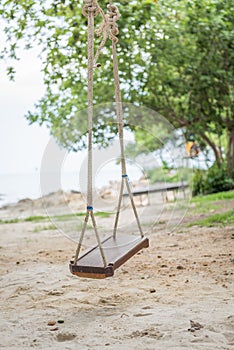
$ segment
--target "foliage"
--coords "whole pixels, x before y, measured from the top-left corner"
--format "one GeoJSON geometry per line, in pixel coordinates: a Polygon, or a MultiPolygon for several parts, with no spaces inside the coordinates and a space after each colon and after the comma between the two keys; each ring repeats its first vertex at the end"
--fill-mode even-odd
{"type": "Polygon", "coordinates": [[[206,170],[196,169],[195,168],[194,175],[192,181],[192,195],[194,196],[203,195],[205,192],[205,187],[207,172],[206,170]]]}
{"type": "Polygon", "coordinates": [[[207,175],[206,181],[205,188],[206,193],[215,193],[230,190],[234,188],[234,181],[228,176],[227,171],[227,165],[223,163],[221,167],[219,167],[215,164],[208,170],[207,175]]]}
{"type": "Polygon", "coordinates": [[[191,173],[191,169],[185,168],[171,169],[167,167],[157,167],[146,171],[147,176],[150,180],[151,183],[162,182],[171,183],[185,181],[189,181],[189,180],[191,173]]]}
{"type": "MultiPolygon", "coordinates": [[[[234,44],[234,8],[231,0],[192,0],[156,2],[152,0],[122,0],[116,2],[122,15],[119,24],[120,32],[118,49],[121,85],[123,92],[123,101],[147,106],[162,114],[177,128],[184,127],[186,135],[193,134],[199,143],[211,147],[215,155],[217,164],[220,168],[223,161],[221,138],[225,135],[228,141],[226,150],[229,175],[234,167],[234,106],[233,102],[234,44]]],[[[17,49],[22,38],[27,41],[27,49],[36,44],[41,46],[46,93],[27,117],[30,123],[46,124],[60,143],[70,149],[78,149],[84,146],[84,135],[87,130],[83,110],[87,105],[87,77],[86,73],[87,63],[87,23],[81,12],[81,3],[73,0],[52,1],[30,0],[3,0],[0,5],[0,16],[4,19],[7,41],[1,55],[4,58],[17,59],[17,49]]],[[[95,84],[94,88],[95,104],[113,101],[113,77],[109,43],[100,58],[101,69],[95,71],[95,84]]],[[[117,131],[116,125],[109,121],[108,117],[113,110],[98,113],[95,123],[94,141],[105,146],[117,131]]],[[[147,141],[147,150],[156,148],[154,138],[146,140],[144,132],[137,132],[136,137],[140,140],[147,141]]],[[[150,128],[155,124],[154,119],[140,116],[142,124],[150,128]]],[[[7,69],[10,78],[14,78],[14,68],[11,64],[7,69]]],[[[126,113],[126,123],[131,122],[131,117],[126,113]]],[[[101,1],[104,8],[109,1],[101,1]]],[[[100,23],[100,15],[96,22],[100,23]]]]}
{"type": "Polygon", "coordinates": [[[206,171],[204,170],[196,170],[194,174],[193,183],[193,196],[205,194],[216,193],[224,191],[228,191],[234,188],[234,181],[228,176],[227,169],[227,165],[223,163],[220,168],[215,164],[206,171]]]}
{"type": "MultiPolygon", "coordinates": [[[[30,123],[46,124],[60,143],[69,149],[78,149],[85,146],[83,135],[87,133],[88,128],[87,121],[87,111],[83,111],[87,106],[87,19],[83,16],[81,11],[83,3],[72,0],[47,2],[40,0],[35,1],[25,0],[20,1],[16,0],[10,1],[5,0],[0,5],[0,14],[5,20],[5,32],[7,37],[6,46],[2,53],[2,57],[17,58],[17,50],[20,39],[24,38],[27,42],[27,49],[34,45],[38,45],[42,51],[41,55],[43,62],[44,81],[46,88],[46,93],[36,105],[34,111],[30,111],[27,117],[30,123]]],[[[117,3],[123,16],[119,22],[120,32],[124,33],[124,40],[120,40],[119,57],[120,79],[127,88],[122,99],[129,101],[129,92],[137,91],[144,71],[144,60],[143,53],[138,43],[132,40],[138,32],[141,38],[151,18],[152,10],[155,10],[155,3],[149,0],[145,0],[138,4],[124,0],[117,3]],[[138,16],[137,21],[132,14],[137,10],[138,16]],[[126,59],[129,64],[126,68],[126,59]]],[[[114,88],[112,66],[110,61],[111,49],[110,40],[99,60],[102,68],[95,71],[94,102],[98,104],[114,101],[114,88]]],[[[95,112],[96,118],[94,122],[94,142],[104,145],[117,131],[117,124],[109,123],[109,116],[113,114],[112,108],[104,108],[95,112]]],[[[8,67],[9,78],[14,79],[14,67],[8,67]]],[[[96,50],[101,39],[97,39],[95,45],[96,50]]],[[[97,16],[97,25],[100,24],[101,16],[97,16]]],[[[102,1],[103,8],[109,1],[102,1]]]]}

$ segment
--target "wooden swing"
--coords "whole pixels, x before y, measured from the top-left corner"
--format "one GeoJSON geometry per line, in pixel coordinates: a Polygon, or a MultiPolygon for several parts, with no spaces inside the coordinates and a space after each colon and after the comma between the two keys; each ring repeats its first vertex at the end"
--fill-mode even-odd
{"type": "Polygon", "coordinates": [[[88,177],[87,200],[87,209],[85,218],[78,245],[76,251],[75,258],[71,260],[69,265],[71,273],[79,277],[102,278],[113,276],[115,270],[143,248],[149,247],[149,240],[144,235],[141,226],[131,190],[126,170],[126,164],[123,137],[123,114],[120,87],[117,54],[116,49],[118,30],[117,21],[119,18],[119,13],[117,7],[110,2],[106,16],[100,7],[97,0],[85,0],[85,4],[82,11],[84,16],[88,18],[88,121],[89,125],[88,138],[88,177]],[[98,232],[95,218],[93,210],[92,181],[92,133],[93,111],[93,76],[94,68],[99,66],[97,59],[109,36],[112,42],[113,67],[115,91],[116,107],[121,155],[121,161],[122,177],[118,202],[114,225],[113,234],[101,242],[98,232]],[[139,237],[135,237],[129,234],[117,234],[118,223],[123,195],[124,185],[126,185],[132,207],[140,233],[139,237]],[[88,221],[91,216],[92,223],[97,241],[97,245],[87,250],[80,256],[80,252],[88,221]],[[102,34],[103,38],[95,56],[94,55],[94,18],[99,14],[101,14],[103,21],[100,27],[96,32],[99,36],[102,34]]]}

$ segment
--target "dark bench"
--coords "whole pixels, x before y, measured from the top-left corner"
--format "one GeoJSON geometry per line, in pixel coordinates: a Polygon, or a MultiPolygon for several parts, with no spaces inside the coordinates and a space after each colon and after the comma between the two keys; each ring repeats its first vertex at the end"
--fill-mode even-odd
{"type": "MultiPolygon", "coordinates": [[[[167,194],[167,192],[172,191],[174,194],[174,198],[175,200],[177,191],[182,190],[184,194],[184,198],[185,196],[185,189],[189,186],[187,182],[183,182],[185,183],[174,183],[162,185],[158,185],[150,186],[147,188],[146,187],[138,189],[132,192],[133,197],[138,196],[148,195],[154,193],[162,193],[163,197],[164,195],[165,192],[166,194],[166,196],[162,198],[164,198],[167,202],[168,201],[167,194]]],[[[129,193],[125,193],[124,192],[123,197],[127,197],[129,193]]]]}

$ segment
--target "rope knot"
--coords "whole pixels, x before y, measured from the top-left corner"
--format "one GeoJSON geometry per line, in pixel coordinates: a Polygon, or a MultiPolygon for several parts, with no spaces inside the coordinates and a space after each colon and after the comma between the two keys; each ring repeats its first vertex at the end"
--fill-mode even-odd
{"type": "Polygon", "coordinates": [[[110,34],[109,36],[112,41],[116,43],[118,42],[118,38],[116,37],[119,33],[117,22],[118,21],[120,17],[119,12],[117,6],[111,4],[107,6],[108,10],[107,19],[109,26],[110,30],[110,34]]]}
{"type": "Polygon", "coordinates": [[[97,1],[98,0],[84,0],[85,4],[82,10],[82,14],[86,17],[88,17],[89,13],[92,12],[94,17],[96,17],[99,13],[99,7],[97,1]]]}
{"type": "Polygon", "coordinates": [[[102,36],[102,40],[97,50],[93,63],[93,68],[97,68],[101,66],[97,61],[100,53],[105,45],[106,41],[109,37],[112,42],[116,44],[118,40],[117,36],[119,33],[117,22],[120,16],[117,6],[110,4],[107,6],[108,12],[106,15],[98,3],[98,0],[84,0],[84,6],[82,12],[85,17],[88,17],[91,12],[94,17],[100,13],[102,17],[102,22],[100,26],[96,31],[97,36],[102,36]]]}

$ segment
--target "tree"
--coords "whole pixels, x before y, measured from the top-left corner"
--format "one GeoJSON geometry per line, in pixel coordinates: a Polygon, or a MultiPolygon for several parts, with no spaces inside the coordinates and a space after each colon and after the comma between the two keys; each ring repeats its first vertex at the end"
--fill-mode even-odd
{"type": "MultiPolygon", "coordinates": [[[[222,138],[223,133],[227,135],[228,143],[226,157],[228,164],[228,169],[230,176],[234,166],[234,152],[233,135],[234,129],[233,88],[234,62],[233,57],[234,33],[233,29],[234,11],[229,0],[218,1],[212,0],[195,1],[184,2],[184,7],[179,7],[175,10],[173,16],[164,13],[163,39],[158,41],[147,71],[148,78],[144,88],[145,93],[141,101],[148,105],[154,106],[176,126],[186,128],[186,135],[192,135],[205,145],[209,145],[215,153],[217,165],[221,166],[223,159],[221,146],[214,141],[222,138]]],[[[159,26],[163,25],[162,21],[159,26]]]]}
{"type": "MultiPolygon", "coordinates": [[[[217,165],[220,166],[226,159],[230,176],[234,168],[234,115],[233,111],[234,35],[234,10],[231,0],[199,0],[179,1],[165,0],[162,4],[151,0],[116,1],[122,15],[119,24],[120,30],[119,51],[120,78],[123,90],[123,101],[147,106],[162,114],[177,128],[184,128],[187,136],[192,135],[202,144],[210,146],[215,154],[217,165]],[[223,139],[225,134],[227,141],[226,158],[222,151],[222,144],[216,141],[223,139]]],[[[46,89],[46,94],[37,104],[35,110],[30,112],[27,117],[30,122],[45,123],[60,142],[67,147],[76,149],[83,146],[82,136],[86,129],[84,114],[82,110],[86,107],[86,20],[81,13],[82,4],[72,0],[45,2],[41,0],[4,0],[0,6],[0,14],[4,19],[7,44],[2,53],[2,57],[16,58],[18,41],[23,37],[28,40],[27,49],[34,43],[41,46],[46,89]]],[[[96,71],[94,92],[96,104],[113,101],[113,82],[112,67],[110,63],[110,49],[108,45],[100,58],[102,68],[96,71]]],[[[106,117],[114,112],[110,109],[100,110],[95,125],[94,141],[105,145],[116,131],[116,125],[106,117]]],[[[154,121],[150,118],[145,118],[144,123],[150,127],[154,121]]],[[[8,75],[13,79],[14,71],[13,67],[8,67],[8,75]]],[[[138,138],[144,140],[145,136],[142,130],[138,138]]],[[[106,5],[109,1],[103,1],[101,5],[106,5]]],[[[130,117],[126,122],[131,123],[130,117]]]]}
{"type": "MultiPolygon", "coordinates": [[[[70,149],[78,149],[84,146],[82,135],[87,131],[87,123],[84,110],[87,106],[87,20],[82,14],[83,1],[60,1],[56,0],[52,3],[39,0],[35,1],[24,0],[20,1],[16,0],[10,1],[5,0],[0,6],[0,13],[5,21],[5,32],[7,36],[7,42],[1,56],[17,59],[17,51],[18,43],[23,37],[27,43],[26,50],[33,45],[39,45],[42,51],[41,55],[43,63],[44,81],[46,88],[46,92],[42,99],[35,105],[35,110],[28,113],[27,118],[30,123],[46,124],[53,134],[61,144],[70,149]]],[[[125,0],[117,3],[123,16],[121,21],[119,21],[120,31],[125,32],[125,40],[120,40],[119,53],[120,79],[131,90],[135,83],[141,80],[142,70],[144,66],[144,61],[137,49],[133,50],[134,46],[133,36],[134,30],[150,18],[151,7],[155,7],[154,1],[148,0],[143,1],[140,5],[125,0]],[[139,17],[136,22],[133,15],[136,9],[139,17]],[[140,68],[137,74],[135,68],[140,68]]],[[[99,62],[103,67],[95,72],[94,101],[97,105],[114,101],[114,85],[111,61],[111,42],[105,47],[105,54],[101,55],[99,62]]],[[[105,145],[113,134],[117,132],[117,126],[104,115],[113,114],[111,106],[110,110],[102,111],[96,117],[94,137],[94,141],[105,145]]],[[[10,65],[8,72],[10,79],[14,79],[14,68],[10,65]]],[[[130,98],[126,88],[124,95],[125,102],[130,98]]],[[[97,25],[101,23],[100,15],[97,19],[97,25]]],[[[95,42],[97,50],[100,39],[95,42]]],[[[104,8],[108,1],[101,2],[104,8]]]]}

